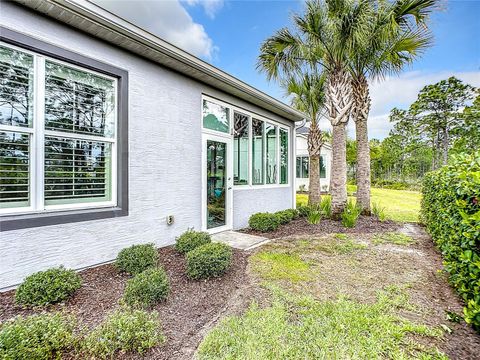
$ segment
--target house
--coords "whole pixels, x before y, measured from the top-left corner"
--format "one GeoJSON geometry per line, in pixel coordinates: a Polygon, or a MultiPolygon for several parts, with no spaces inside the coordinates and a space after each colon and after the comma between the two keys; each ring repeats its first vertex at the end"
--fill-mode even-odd
{"type": "MultiPolygon", "coordinates": [[[[308,191],[309,187],[309,159],[307,139],[309,128],[304,126],[296,129],[296,187],[297,191],[308,191]]],[[[320,159],[320,187],[321,191],[329,191],[330,183],[330,177],[332,153],[331,145],[329,143],[325,143],[321,148],[320,159]]]]}
{"type": "Polygon", "coordinates": [[[31,273],[59,265],[79,269],[114,260],[120,249],[133,244],[153,242],[158,246],[172,244],[177,236],[189,228],[214,232],[245,227],[251,214],[262,211],[277,211],[295,206],[295,140],[294,123],[303,119],[303,114],[207,63],[87,1],[59,0],[20,0],[1,3],[0,28],[0,289],[14,286],[31,273]]]}

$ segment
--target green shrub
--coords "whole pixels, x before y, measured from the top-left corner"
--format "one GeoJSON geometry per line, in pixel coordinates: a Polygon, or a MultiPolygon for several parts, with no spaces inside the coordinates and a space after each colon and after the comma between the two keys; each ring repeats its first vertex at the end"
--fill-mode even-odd
{"type": "Polygon", "coordinates": [[[321,218],[321,212],[318,210],[310,210],[309,215],[308,213],[307,219],[308,223],[313,224],[317,224],[320,222],[321,218]]]}
{"type": "Polygon", "coordinates": [[[84,339],[82,343],[83,350],[89,355],[102,358],[112,357],[117,352],[135,351],[141,354],[150,348],[161,344],[166,340],[161,330],[161,325],[158,313],[154,311],[150,313],[142,310],[130,309],[120,309],[110,314],[103,323],[99,325],[89,334],[84,339]]]}
{"type": "Polygon", "coordinates": [[[435,242],[441,250],[444,260],[445,269],[449,274],[449,280],[463,298],[466,304],[464,311],[466,321],[480,331],[480,151],[472,155],[461,155],[453,158],[450,165],[444,167],[437,171],[429,173],[424,178],[421,207],[421,218],[435,242]]]}
{"type": "Polygon", "coordinates": [[[278,216],[274,214],[270,213],[257,213],[250,216],[249,221],[249,225],[251,229],[266,232],[277,230],[280,225],[280,220],[278,216]]]}
{"type": "Polygon", "coordinates": [[[154,245],[155,244],[142,244],[140,245],[134,245],[127,248],[121,250],[118,255],[115,263],[116,267],[120,270],[128,273],[134,275],[138,274],[149,268],[156,266],[158,261],[158,253],[154,245]]]}
{"type": "Polygon", "coordinates": [[[297,210],[300,217],[307,217],[310,210],[310,208],[306,205],[301,205],[297,207],[297,210]]]}
{"type": "Polygon", "coordinates": [[[148,307],[166,299],[169,293],[170,287],[168,278],[164,270],[160,268],[150,268],[141,273],[136,275],[127,282],[123,299],[126,304],[131,306],[148,307]]]}
{"type": "Polygon", "coordinates": [[[349,200],[346,207],[345,207],[344,211],[341,215],[341,220],[343,225],[350,228],[354,227],[356,224],[359,216],[361,212],[361,209],[357,206],[355,202],[351,200],[349,200]]]}
{"type": "Polygon", "coordinates": [[[385,221],[386,219],[386,217],[385,208],[380,206],[378,203],[374,202],[372,204],[372,214],[376,217],[381,221],[385,221]]]}
{"type": "Polygon", "coordinates": [[[7,321],[0,325],[0,359],[37,359],[41,360],[46,359],[60,358],[62,351],[68,350],[73,347],[74,342],[73,331],[75,324],[75,319],[72,317],[66,317],[59,313],[53,314],[46,313],[25,317],[20,317],[7,321]]]}
{"type": "Polygon", "coordinates": [[[186,257],[187,262],[186,271],[189,278],[196,279],[206,278],[222,276],[230,266],[233,254],[232,250],[228,245],[221,243],[210,243],[197,248],[188,253],[186,257]]]}
{"type": "Polygon", "coordinates": [[[62,267],[45,270],[35,273],[27,277],[24,281],[18,288],[15,294],[15,299],[18,304],[34,306],[44,305],[56,303],[64,300],[71,296],[77,289],[81,287],[81,277],[73,270],[68,270],[62,267]]]}
{"type": "Polygon", "coordinates": [[[330,218],[332,217],[332,213],[331,196],[323,196],[320,203],[320,207],[322,212],[325,217],[330,218]]]}
{"type": "Polygon", "coordinates": [[[184,254],[200,246],[211,242],[211,236],[206,232],[200,232],[189,229],[181,235],[176,239],[175,249],[180,253],[184,254]]]}
{"type": "Polygon", "coordinates": [[[286,224],[298,217],[298,213],[297,210],[293,209],[288,209],[280,211],[279,211],[274,214],[278,217],[281,224],[286,224]]]}

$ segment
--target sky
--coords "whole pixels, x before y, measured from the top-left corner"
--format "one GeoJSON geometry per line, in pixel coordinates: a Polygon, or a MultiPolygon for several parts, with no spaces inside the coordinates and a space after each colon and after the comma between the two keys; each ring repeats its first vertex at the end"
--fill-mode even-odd
{"type": "MultiPolygon", "coordinates": [[[[300,0],[278,0],[274,1],[242,0],[90,0],[106,9],[204,60],[249,84],[284,102],[288,102],[286,95],[277,83],[267,81],[266,76],[255,68],[261,43],[280,28],[291,26],[292,14],[301,12],[305,3],[300,0]]],[[[441,7],[432,14],[429,24],[434,36],[434,45],[425,52],[422,57],[409,66],[398,76],[387,77],[381,81],[373,81],[370,88],[372,103],[369,120],[369,138],[382,139],[387,136],[392,126],[388,119],[388,114],[393,107],[406,108],[412,103],[423,86],[454,76],[474,86],[480,87],[480,0],[442,0],[441,7]]],[[[320,125],[325,131],[329,129],[328,120],[323,120],[320,125]]],[[[354,137],[354,125],[351,121],[348,127],[350,136],[354,137]]]]}

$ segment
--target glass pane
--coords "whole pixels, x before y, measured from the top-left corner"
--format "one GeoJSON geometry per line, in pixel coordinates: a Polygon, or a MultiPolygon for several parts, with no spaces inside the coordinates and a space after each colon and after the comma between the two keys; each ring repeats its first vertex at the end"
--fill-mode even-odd
{"type": "Polygon", "coordinates": [[[252,180],[254,185],[259,184],[264,184],[264,122],[260,120],[256,119],[252,119],[252,180]]]}
{"type": "Polygon", "coordinates": [[[226,143],[209,140],[207,142],[207,229],[218,227],[226,224],[226,143]]]}
{"type": "Polygon", "coordinates": [[[29,207],[30,203],[29,161],[29,135],[12,132],[0,132],[0,208],[29,207]]]}
{"type": "Polygon", "coordinates": [[[33,56],[1,46],[0,47],[0,124],[6,125],[28,127],[32,126],[33,112],[33,56]]]}
{"type": "Polygon", "coordinates": [[[288,133],[285,129],[280,129],[280,184],[288,184],[288,133]]]}
{"type": "Polygon", "coordinates": [[[203,126],[204,128],[218,131],[226,133],[229,133],[230,126],[229,119],[229,108],[220,105],[206,100],[203,100],[203,126]]]}
{"type": "Polygon", "coordinates": [[[301,172],[302,174],[302,158],[300,157],[296,157],[296,178],[300,178],[302,177],[301,172]]]}
{"type": "Polygon", "coordinates": [[[90,202],[111,201],[111,144],[99,142],[51,137],[45,137],[45,205],[68,204],[90,202]]]}
{"type": "Polygon", "coordinates": [[[305,178],[309,178],[309,157],[302,157],[302,177],[305,178]]]}
{"type": "Polygon", "coordinates": [[[320,162],[319,168],[320,178],[326,178],[326,169],[324,160],[324,156],[320,156],[319,160],[320,162]]]}
{"type": "Polygon", "coordinates": [[[235,112],[234,115],[234,185],[244,185],[248,184],[248,162],[249,132],[249,121],[248,116],[235,112]]]}
{"type": "Polygon", "coordinates": [[[266,151],[267,157],[266,162],[267,166],[266,171],[266,180],[267,184],[276,184],[277,180],[277,127],[273,125],[267,123],[265,128],[266,132],[266,147],[267,147],[266,151]]]}
{"type": "Polygon", "coordinates": [[[45,129],[101,136],[105,137],[113,137],[115,124],[115,100],[114,81],[86,72],[77,70],[66,66],[46,61],[45,98],[45,129]]]}

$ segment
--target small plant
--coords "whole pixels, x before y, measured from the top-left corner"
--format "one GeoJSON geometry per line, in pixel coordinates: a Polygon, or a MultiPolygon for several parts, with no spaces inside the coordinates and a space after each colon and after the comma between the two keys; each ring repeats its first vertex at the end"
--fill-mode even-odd
{"type": "Polygon", "coordinates": [[[123,271],[133,275],[139,274],[149,268],[156,266],[158,261],[158,253],[154,245],[155,244],[142,244],[140,245],[134,245],[124,249],[120,251],[118,255],[116,260],[115,265],[120,271],[123,271]]]}
{"type": "Polygon", "coordinates": [[[149,307],[157,303],[166,299],[169,293],[170,287],[168,278],[164,270],[160,268],[150,268],[139,274],[135,275],[132,279],[128,280],[123,298],[123,301],[130,306],[149,307]]]}
{"type": "Polygon", "coordinates": [[[189,229],[181,235],[176,239],[175,249],[179,252],[183,254],[187,253],[192,250],[198,247],[211,242],[211,236],[207,232],[203,232],[195,231],[193,229],[189,229]]]}
{"type": "Polygon", "coordinates": [[[387,220],[386,219],[386,217],[385,208],[380,206],[378,203],[374,202],[372,204],[372,214],[378,218],[378,220],[383,221],[387,220]]]}
{"type": "Polygon", "coordinates": [[[320,203],[320,207],[322,212],[325,217],[330,218],[332,217],[332,211],[331,200],[331,196],[323,196],[320,203]]]}
{"type": "Polygon", "coordinates": [[[297,210],[293,209],[288,209],[280,211],[279,211],[275,213],[276,217],[277,215],[281,224],[286,224],[298,217],[298,213],[297,210]]]}
{"type": "Polygon", "coordinates": [[[321,219],[321,211],[317,210],[310,210],[310,211],[307,217],[307,220],[309,224],[313,224],[314,225],[319,223],[321,219]]]}
{"type": "Polygon", "coordinates": [[[18,288],[15,294],[15,301],[20,305],[39,306],[56,303],[64,300],[71,296],[77,289],[81,287],[81,277],[73,270],[68,270],[62,267],[45,270],[35,273],[27,277],[24,281],[18,288]]]}
{"type": "Polygon", "coordinates": [[[74,343],[73,330],[75,326],[75,319],[72,317],[67,317],[59,313],[52,314],[47,313],[23,317],[18,317],[7,321],[0,325],[0,359],[49,359],[60,358],[62,351],[72,348],[74,343]]]}
{"type": "Polygon", "coordinates": [[[209,244],[203,245],[187,253],[186,260],[187,264],[186,268],[187,276],[193,279],[198,279],[222,276],[231,265],[233,253],[231,247],[222,243],[211,243],[209,244]]]}
{"type": "Polygon", "coordinates": [[[350,228],[354,227],[356,224],[359,216],[361,212],[361,208],[357,207],[355,202],[351,200],[349,200],[341,216],[341,220],[343,225],[350,228]]]}
{"type": "Polygon", "coordinates": [[[297,210],[300,217],[307,217],[310,210],[311,209],[307,206],[305,205],[301,205],[297,207],[297,210]]]}
{"type": "Polygon", "coordinates": [[[142,310],[130,309],[120,309],[110,314],[103,323],[99,325],[89,334],[84,339],[82,345],[83,350],[91,356],[103,358],[112,357],[117,352],[135,351],[141,354],[150,348],[161,344],[166,340],[161,330],[161,325],[158,313],[154,311],[150,313],[142,310]]]}
{"type": "Polygon", "coordinates": [[[278,216],[274,214],[270,213],[257,213],[252,215],[249,219],[249,225],[251,229],[264,232],[275,231],[280,225],[280,220],[278,216]]]}

